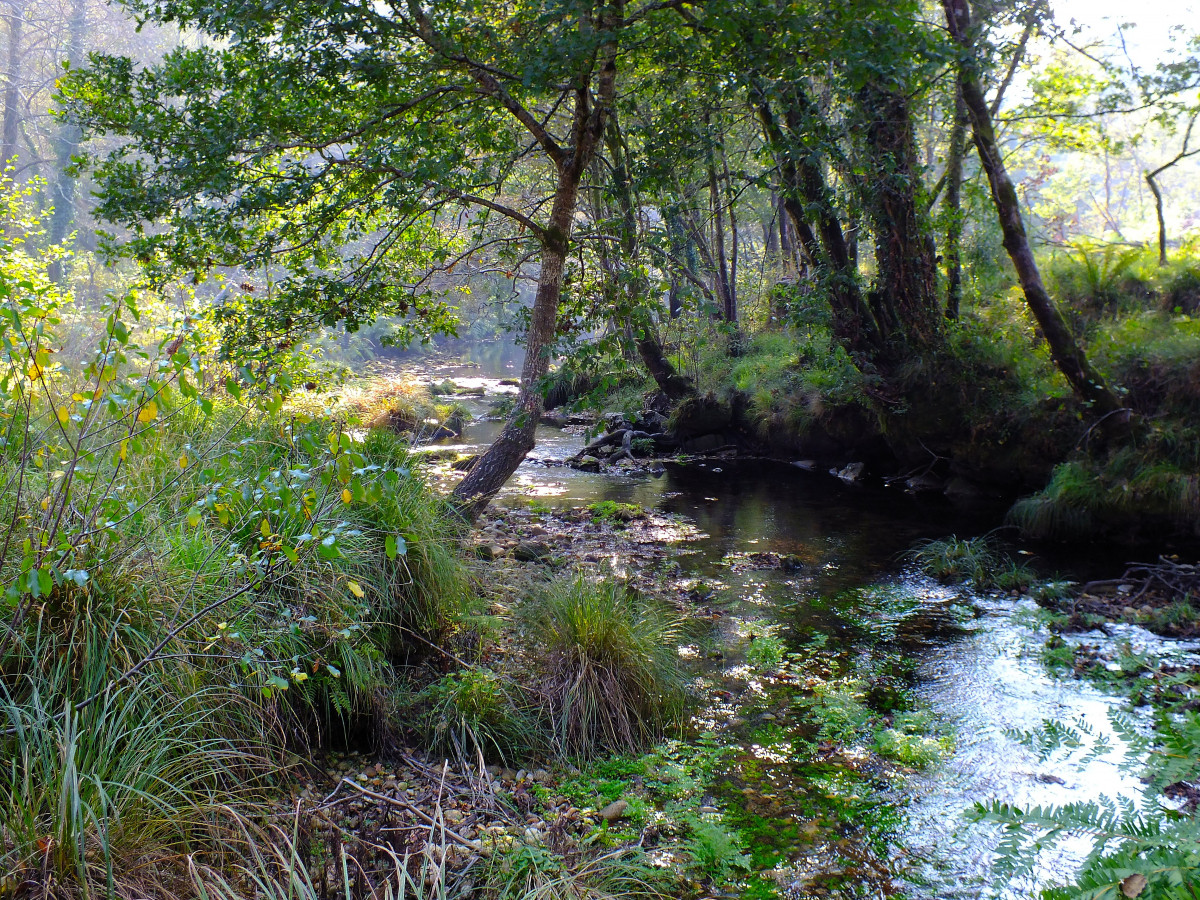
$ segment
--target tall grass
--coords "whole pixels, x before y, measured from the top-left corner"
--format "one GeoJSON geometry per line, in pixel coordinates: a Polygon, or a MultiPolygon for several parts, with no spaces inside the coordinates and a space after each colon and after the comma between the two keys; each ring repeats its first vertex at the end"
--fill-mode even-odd
{"type": "Polygon", "coordinates": [[[588,757],[604,750],[631,750],[645,746],[681,723],[686,691],[677,650],[679,620],[628,587],[612,580],[594,582],[580,576],[558,580],[529,598],[519,610],[525,641],[539,669],[538,691],[557,751],[570,756],[588,757]]]}

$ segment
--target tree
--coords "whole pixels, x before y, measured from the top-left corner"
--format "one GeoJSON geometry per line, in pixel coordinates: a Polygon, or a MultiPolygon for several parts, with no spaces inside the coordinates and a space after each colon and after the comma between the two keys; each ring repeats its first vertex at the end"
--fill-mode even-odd
{"type": "Polygon", "coordinates": [[[1029,307],[1042,330],[1054,361],[1074,390],[1104,421],[1112,417],[1114,424],[1128,422],[1129,411],[1099,373],[1093,368],[1046,289],[1027,237],[1016,191],[1006,169],[972,52],[971,17],[966,0],[942,0],[950,36],[959,47],[958,81],[981,162],[988,179],[1003,235],[1003,244],[1016,270],[1029,307]]]}
{"type": "Polygon", "coordinates": [[[314,325],[343,323],[350,331],[381,314],[408,314],[411,327],[428,331],[453,327],[429,280],[430,269],[448,273],[486,253],[515,262],[536,255],[538,288],[528,316],[521,396],[504,432],[458,487],[456,497],[469,514],[483,507],[533,446],[582,179],[603,137],[615,96],[622,34],[654,13],[655,4],[629,9],[623,0],[535,0],[492,11],[467,0],[428,6],[415,0],[387,9],[342,2],[277,5],[258,0],[215,6],[195,0],[130,0],[130,8],[143,19],[192,27],[216,40],[213,47],[174,50],[160,64],[138,69],[130,59],[94,55],[90,70],[72,75],[63,90],[69,110],[90,134],[113,133],[129,140],[99,164],[100,214],[133,235],[124,251],[162,273],[191,272],[199,280],[224,267],[270,274],[270,290],[239,290],[218,312],[229,342],[242,352],[285,347],[314,325]]]}

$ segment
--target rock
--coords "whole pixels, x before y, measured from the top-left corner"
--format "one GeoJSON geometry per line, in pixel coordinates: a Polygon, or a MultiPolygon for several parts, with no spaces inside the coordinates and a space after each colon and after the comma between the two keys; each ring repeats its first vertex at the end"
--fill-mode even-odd
{"type": "Polygon", "coordinates": [[[512,554],[515,559],[522,562],[547,562],[551,556],[552,550],[546,543],[535,541],[519,542],[514,548],[512,554]]]}
{"type": "Polygon", "coordinates": [[[616,800],[598,812],[598,816],[606,822],[611,823],[619,820],[625,816],[629,806],[628,802],[624,800],[616,800]]]}
{"type": "Polygon", "coordinates": [[[500,379],[499,384],[502,386],[513,386],[520,387],[520,380],[513,378],[500,379]]]}
{"type": "Polygon", "coordinates": [[[519,770],[516,775],[516,781],[519,783],[526,781],[528,777],[528,774],[526,770],[519,770]]]}
{"type": "Polygon", "coordinates": [[[577,459],[572,459],[569,463],[570,467],[580,471],[598,473],[601,469],[601,463],[599,459],[593,456],[588,455],[577,459]]]}
{"type": "Polygon", "coordinates": [[[451,825],[456,825],[462,822],[464,818],[464,815],[462,811],[455,809],[449,809],[444,812],[443,817],[446,822],[451,825]]]}
{"type": "Polygon", "coordinates": [[[542,414],[539,419],[540,424],[552,427],[565,428],[569,423],[569,417],[564,413],[560,411],[549,411],[542,414]]]}
{"type": "Polygon", "coordinates": [[[671,423],[671,430],[676,437],[683,441],[724,431],[732,425],[733,419],[732,408],[727,404],[721,403],[713,394],[705,396],[694,396],[682,401],[672,414],[671,423]]]}
{"type": "Polygon", "coordinates": [[[506,768],[501,771],[500,779],[504,782],[515,782],[516,774],[513,770],[506,768]]]}
{"type": "Polygon", "coordinates": [[[548,783],[551,780],[550,775],[545,769],[537,769],[532,773],[532,777],[535,782],[542,784],[548,783]]]}
{"type": "Polygon", "coordinates": [[[944,484],[942,480],[930,474],[923,474],[906,479],[905,484],[908,490],[915,493],[938,492],[944,491],[944,484]]]}
{"type": "Polygon", "coordinates": [[[817,467],[817,463],[815,460],[805,459],[805,460],[792,461],[791,465],[805,471],[815,471],[817,467]]]}
{"type": "Polygon", "coordinates": [[[660,464],[656,464],[650,467],[649,472],[652,477],[658,478],[664,476],[666,469],[660,464]]]}
{"type": "Polygon", "coordinates": [[[860,481],[865,471],[865,464],[860,462],[855,462],[849,464],[840,470],[833,472],[839,479],[848,484],[853,484],[860,481]]]}
{"type": "Polygon", "coordinates": [[[469,472],[475,465],[480,457],[479,453],[460,457],[452,463],[452,469],[456,471],[469,472]]]}
{"type": "Polygon", "coordinates": [[[780,556],[779,561],[779,568],[784,571],[789,572],[795,572],[804,569],[804,563],[801,558],[793,554],[785,554],[780,556]]]}

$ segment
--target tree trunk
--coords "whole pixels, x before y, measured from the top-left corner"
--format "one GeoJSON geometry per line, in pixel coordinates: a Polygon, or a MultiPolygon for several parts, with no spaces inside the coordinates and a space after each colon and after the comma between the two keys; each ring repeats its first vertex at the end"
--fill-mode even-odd
{"type": "Polygon", "coordinates": [[[898,89],[870,84],[860,92],[860,104],[867,118],[864,128],[871,182],[866,191],[866,205],[875,239],[876,278],[875,283],[876,318],[880,328],[898,345],[892,351],[907,356],[910,348],[932,347],[940,341],[942,313],[936,287],[936,256],[918,200],[921,178],[910,109],[906,96],[898,89]]]}
{"type": "Polygon", "coordinates": [[[968,120],[967,114],[960,90],[956,90],[954,116],[947,161],[945,207],[947,218],[947,230],[944,256],[947,270],[946,317],[951,320],[958,320],[962,294],[961,240],[963,229],[963,221],[961,205],[961,192],[968,120]]]}
{"type": "Polygon", "coordinates": [[[1167,250],[1167,239],[1164,212],[1164,205],[1161,190],[1157,184],[1154,173],[1146,172],[1145,178],[1154,197],[1158,229],[1158,264],[1165,267],[1168,263],[1167,250]]]}
{"type": "Polygon", "coordinates": [[[963,47],[959,65],[959,82],[978,153],[988,179],[1003,235],[1003,244],[1016,270],[1028,304],[1046,339],[1053,359],[1078,396],[1102,417],[1112,417],[1116,423],[1129,423],[1129,411],[1092,366],[1076,341],[1065,320],[1046,290],[1027,237],[1015,188],[1006,170],[972,54],[970,39],[970,15],[966,0],[943,0],[943,6],[951,36],[963,47]]]}
{"type": "Polygon", "coordinates": [[[881,336],[859,288],[856,268],[851,261],[848,245],[820,165],[813,152],[799,140],[805,110],[800,108],[811,103],[796,89],[784,101],[789,134],[785,134],[770,105],[770,100],[762,84],[754,84],[751,99],[763,126],[767,144],[778,163],[783,202],[801,245],[810,259],[823,261],[827,271],[835,335],[842,346],[853,352],[869,352],[882,348],[881,336]],[[820,240],[807,220],[810,212],[815,215],[820,240]]]}
{"type": "Polygon", "coordinates": [[[548,371],[550,353],[556,333],[557,314],[567,253],[571,220],[577,203],[579,179],[563,172],[560,176],[551,217],[551,240],[545,244],[541,254],[539,280],[525,342],[525,353],[518,402],[503,431],[453,491],[455,501],[466,518],[473,520],[499,491],[535,445],[535,432],[543,411],[542,382],[548,371]]]}
{"type": "Polygon", "coordinates": [[[25,8],[25,0],[13,0],[9,17],[8,42],[4,93],[2,130],[0,130],[0,165],[7,165],[16,155],[20,123],[20,64],[25,8]]]}

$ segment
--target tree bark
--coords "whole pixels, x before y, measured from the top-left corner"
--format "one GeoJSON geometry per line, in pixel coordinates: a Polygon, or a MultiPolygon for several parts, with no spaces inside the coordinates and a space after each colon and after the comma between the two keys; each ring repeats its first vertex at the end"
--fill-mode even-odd
{"type": "Polygon", "coordinates": [[[958,320],[962,294],[961,240],[963,229],[961,196],[968,118],[961,91],[956,89],[954,116],[947,161],[945,207],[948,219],[944,257],[947,271],[946,306],[945,311],[946,317],[951,320],[958,320]]]}
{"type": "Polygon", "coordinates": [[[864,130],[872,182],[866,190],[866,208],[871,218],[877,270],[875,282],[876,319],[881,328],[896,345],[891,352],[908,356],[910,349],[935,346],[941,340],[942,311],[936,288],[936,256],[918,200],[921,178],[909,102],[900,89],[870,84],[860,92],[860,104],[867,117],[864,130]]]}
{"type": "Polygon", "coordinates": [[[525,342],[525,352],[518,401],[502,432],[453,491],[454,500],[465,517],[473,521],[499,491],[535,445],[536,428],[543,412],[542,382],[548,371],[550,353],[556,333],[558,308],[568,248],[571,222],[578,201],[579,174],[573,165],[560,174],[550,221],[550,239],[541,252],[539,280],[525,342]]]}
{"type": "MultiPolygon", "coordinates": [[[[617,34],[624,20],[624,0],[600,4],[600,26],[612,36],[599,48],[595,77],[595,101],[589,75],[572,89],[574,96],[571,133],[573,143],[565,150],[547,137],[539,138],[556,165],[557,180],[549,221],[543,232],[538,286],[531,311],[518,401],[503,431],[454,490],[453,500],[463,517],[472,522],[499,491],[535,445],[535,432],[545,405],[541,385],[547,373],[557,330],[558,307],[581,181],[601,141],[614,100],[616,84],[617,34]]],[[[504,105],[516,107],[514,115],[532,131],[541,132],[541,127],[530,113],[507,97],[504,105]]],[[[430,25],[415,0],[410,6],[428,34],[430,25]]],[[[487,91],[491,75],[481,69],[471,73],[487,91]]]]}
{"type": "Polygon", "coordinates": [[[1111,417],[1114,423],[1129,423],[1129,411],[1099,373],[1091,365],[1046,289],[1027,237],[1015,188],[1006,170],[971,50],[970,15],[966,0],[942,0],[950,34],[963,50],[959,64],[959,83],[981,162],[987,176],[1003,235],[1003,244],[1016,270],[1029,307],[1042,330],[1054,361],[1077,395],[1102,417],[1111,417]]]}

